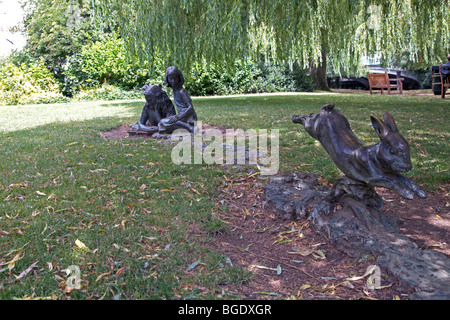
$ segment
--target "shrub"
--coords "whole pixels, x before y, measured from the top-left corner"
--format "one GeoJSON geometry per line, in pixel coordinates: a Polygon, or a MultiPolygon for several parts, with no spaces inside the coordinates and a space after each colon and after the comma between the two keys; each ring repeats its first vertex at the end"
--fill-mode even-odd
{"type": "Polygon", "coordinates": [[[229,79],[227,79],[228,75],[223,67],[213,64],[208,64],[204,61],[193,64],[189,77],[186,77],[186,81],[185,86],[191,95],[196,96],[200,96],[220,94],[229,94],[232,90],[227,85],[232,81],[229,79]]]}
{"type": "Polygon", "coordinates": [[[112,100],[135,99],[139,99],[143,98],[143,92],[136,90],[125,90],[116,86],[105,83],[101,87],[97,88],[83,89],[72,98],[73,101],[83,101],[106,100],[112,100]]]}
{"type": "MultiPolygon", "coordinates": [[[[126,90],[130,90],[134,88],[139,88],[149,82],[150,74],[150,68],[147,62],[140,64],[129,60],[126,55],[124,41],[116,35],[112,36],[83,47],[81,54],[76,54],[70,57],[65,67],[65,74],[66,78],[63,87],[64,92],[68,95],[72,95],[80,90],[82,91],[88,88],[98,88],[104,83],[120,87],[126,90]]],[[[164,74],[164,68],[156,72],[164,74]]],[[[162,77],[159,82],[162,82],[162,77]]]]}
{"type": "Polygon", "coordinates": [[[64,102],[68,100],[60,93],[58,83],[51,73],[42,62],[32,63],[27,64],[22,63],[19,67],[8,61],[3,61],[0,65],[0,104],[12,105],[19,104],[64,102]]]}
{"type": "Polygon", "coordinates": [[[291,91],[313,91],[313,86],[311,80],[306,71],[301,69],[297,64],[294,64],[292,69],[282,64],[275,64],[271,62],[257,64],[253,61],[248,59],[236,60],[233,68],[227,68],[223,65],[213,64],[208,64],[204,61],[193,66],[191,73],[185,85],[188,91],[193,95],[201,96],[206,95],[240,94],[245,93],[276,92],[291,91]]]}

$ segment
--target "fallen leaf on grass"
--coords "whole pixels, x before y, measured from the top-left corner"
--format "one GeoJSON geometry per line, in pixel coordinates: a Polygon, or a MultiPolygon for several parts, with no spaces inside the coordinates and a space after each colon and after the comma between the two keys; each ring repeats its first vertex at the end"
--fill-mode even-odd
{"type": "Polygon", "coordinates": [[[146,279],[153,278],[157,278],[158,274],[157,271],[155,271],[149,275],[144,278],[146,279]]]}
{"type": "Polygon", "coordinates": [[[84,251],[88,251],[89,252],[90,250],[85,244],[78,239],[76,239],[75,244],[77,247],[84,251]]]}
{"type": "Polygon", "coordinates": [[[30,187],[28,183],[29,182],[22,182],[24,183],[11,184],[7,187],[10,189],[19,188],[19,187],[26,188],[30,187]]]}
{"type": "Polygon", "coordinates": [[[14,216],[11,215],[10,217],[7,213],[5,213],[5,217],[12,220],[13,219],[17,218],[19,214],[18,214],[14,216]]]}
{"type": "Polygon", "coordinates": [[[47,200],[55,199],[58,197],[53,193],[51,193],[47,198],[47,200]]]}
{"type": "Polygon", "coordinates": [[[21,247],[17,249],[11,250],[8,254],[7,252],[6,256],[10,256],[11,255],[15,252],[19,252],[25,248],[29,243],[28,241],[26,244],[25,244],[21,247]]]}
{"type": "Polygon", "coordinates": [[[188,271],[189,271],[195,268],[200,262],[200,260],[196,261],[189,265],[187,269],[185,270],[188,271]]]}
{"type": "Polygon", "coordinates": [[[111,272],[105,272],[107,273],[103,273],[99,275],[96,279],[96,283],[97,282],[103,277],[111,274],[111,272]]]}
{"type": "Polygon", "coordinates": [[[36,265],[39,262],[37,261],[36,261],[25,270],[20,273],[19,276],[15,276],[16,278],[16,280],[18,280],[22,278],[28,274],[36,265]]]}
{"type": "Polygon", "coordinates": [[[130,250],[126,248],[122,247],[117,244],[114,243],[113,245],[116,249],[120,250],[120,249],[126,252],[126,253],[130,252],[130,250]]]}
{"type": "Polygon", "coordinates": [[[20,260],[24,257],[24,254],[22,254],[22,256],[20,252],[16,254],[11,261],[5,263],[5,265],[8,265],[8,268],[10,271],[15,267],[15,263],[20,260]]]}
{"type": "Polygon", "coordinates": [[[118,269],[116,273],[116,275],[118,275],[122,274],[130,268],[128,267],[122,267],[118,269]]]}

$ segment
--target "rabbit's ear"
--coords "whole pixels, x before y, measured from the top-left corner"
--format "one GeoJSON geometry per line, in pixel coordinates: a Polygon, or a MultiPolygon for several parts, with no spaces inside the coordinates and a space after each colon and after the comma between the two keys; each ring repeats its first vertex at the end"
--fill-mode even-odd
{"type": "Polygon", "coordinates": [[[384,112],[384,121],[389,131],[398,132],[397,126],[392,115],[386,112],[385,114],[384,112]]]}
{"type": "Polygon", "coordinates": [[[376,117],[372,115],[371,116],[371,121],[374,128],[376,132],[380,139],[384,139],[388,133],[388,129],[386,125],[379,119],[376,117]]]}

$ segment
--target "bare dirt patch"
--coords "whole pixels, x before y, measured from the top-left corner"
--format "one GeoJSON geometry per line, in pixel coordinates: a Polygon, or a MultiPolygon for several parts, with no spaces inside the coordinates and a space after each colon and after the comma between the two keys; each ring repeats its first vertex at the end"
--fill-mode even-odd
{"type": "Polygon", "coordinates": [[[103,139],[107,140],[112,139],[122,139],[133,138],[135,139],[150,138],[150,135],[137,135],[133,136],[128,133],[129,130],[131,130],[131,127],[127,125],[122,125],[118,127],[110,130],[98,132],[103,139]]]}
{"type": "MultiPolygon", "coordinates": [[[[350,258],[329,244],[326,238],[315,232],[308,220],[287,221],[278,217],[274,208],[269,207],[265,202],[263,187],[268,181],[247,173],[238,179],[225,181],[221,196],[222,203],[228,205],[229,211],[221,212],[221,219],[227,223],[231,231],[218,235],[211,245],[225,254],[233,264],[239,264],[246,268],[254,271],[254,276],[248,281],[240,285],[228,285],[227,289],[248,299],[286,298],[301,299],[410,299],[414,289],[407,286],[386,271],[382,269],[381,289],[367,289],[367,276],[359,280],[345,280],[351,278],[364,276],[368,267],[375,264],[377,257],[369,254],[356,259],[350,258]]],[[[434,249],[450,256],[450,239],[449,186],[445,186],[435,192],[429,194],[427,199],[404,200],[394,192],[384,189],[377,190],[383,198],[385,204],[382,210],[387,214],[395,215],[405,221],[402,231],[422,248],[434,249]]]]}
{"type": "Polygon", "coordinates": [[[426,199],[405,200],[394,192],[384,189],[378,189],[377,191],[383,198],[385,204],[383,210],[386,213],[401,218],[404,224],[401,231],[417,244],[420,248],[436,250],[450,257],[450,191],[449,193],[450,185],[440,187],[437,191],[428,194],[426,199]]]}

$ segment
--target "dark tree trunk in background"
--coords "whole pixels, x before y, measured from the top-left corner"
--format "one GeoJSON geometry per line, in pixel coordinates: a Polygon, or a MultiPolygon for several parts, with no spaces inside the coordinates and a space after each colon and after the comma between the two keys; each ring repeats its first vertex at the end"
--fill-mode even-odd
{"type": "Polygon", "coordinates": [[[327,76],[327,70],[326,55],[325,50],[322,50],[322,61],[316,66],[311,65],[310,68],[310,73],[313,81],[315,85],[317,90],[331,91],[328,85],[327,76]]]}

